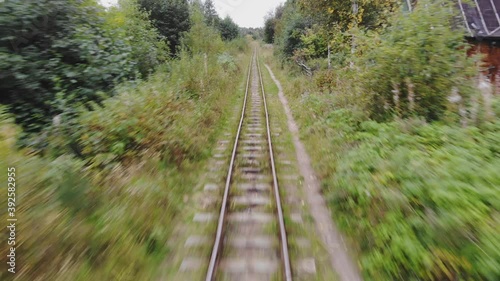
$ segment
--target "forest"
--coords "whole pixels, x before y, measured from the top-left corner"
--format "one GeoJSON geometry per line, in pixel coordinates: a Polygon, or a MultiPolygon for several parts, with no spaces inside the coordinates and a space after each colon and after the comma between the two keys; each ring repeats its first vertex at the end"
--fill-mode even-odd
{"type": "MultiPolygon", "coordinates": [[[[453,0],[393,0],[323,1],[287,0],[268,13],[261,28],[240,28],[230,16],[220,17],[212,0],[119,0],[117,5],[105,8],[96,0],[5,0],[0,5],[0,171],[16,168],[18,229],[17,234],[19,263],[15,277],[5,270],[0,271],[0,280],[157,280],[158,269],[173,247],[166,242],[173,236],[173,225],[186,206],[186,196],[192,193],[220,135],[241,96],[234,93],[244,82],[252,44],[258,42],[263,54],[263,62],[272,67],[282,83],[328,205],[333,220],[346,236],[364,280],[500,280],[500,173],[500,99],[494,87],[485,82],[483,55],[470,53],[462,17],[453,0]]],[[[0,221],[7,221],[7,188],[0,189],[0,221]]],[[[0,236],[0,262],[8,263],[7,235],[0,236]]],[[[10,181],[4,171],[0,175],[1,184],[10,181]]]]}

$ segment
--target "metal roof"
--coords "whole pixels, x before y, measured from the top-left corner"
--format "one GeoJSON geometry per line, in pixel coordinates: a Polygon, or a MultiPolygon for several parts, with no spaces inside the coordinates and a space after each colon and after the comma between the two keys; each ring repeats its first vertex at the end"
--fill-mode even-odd
{"type": "Polygon", "coordinates": [[[458,0],[458,3],[465,21],[466,27],[471,37],[480,37],[485,38],[500,39],[500,0],[468,0],[472,4],[467,4],[462,0],[458,0]]]}

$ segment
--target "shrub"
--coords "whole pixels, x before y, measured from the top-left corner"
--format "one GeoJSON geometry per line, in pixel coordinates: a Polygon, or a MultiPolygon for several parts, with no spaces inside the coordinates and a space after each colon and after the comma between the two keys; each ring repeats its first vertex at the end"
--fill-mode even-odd
{"type": "Polygon", "coordinates": [[[186,35],[184,41],[186,45],[180,50],[178,59],[170,62],[168,72],[160,70],[147,80],[135,85],[123,85],[117,89],[118,95],[105,101],[102,107],[95,105],[95,110],[83,114],[79,120],[81,128],[77,136],[82,149],[82,154],[91,159],[92,167],[105,167],[117,162],[128,163],[133,160],[147,158],[161,159],[166,163],[179,166],[186,160],[194,160],[203,156],[210,138],[211,126],[222,112],[225,105],[220,98],[234,86],[235,81],[231,77],[240,70],[237,66],[233,57],[225,52],[224,44],[215,30],[205,25],[201,13],[193,14],[193,27],[186,35]]]}
{"type": "Polygon", "coordinates": [[[136,0],[121,0],[118,7],[111,7],[106,15],[107,21],[106,27],[112,30],[118,30],[120,38],[126,41],[127,45],[131,45],[131,58],[137,66],[139,72],[145,77],[154,71],[156,67],[163,63],[167,60],[169,51],[166,40],[162,37],[154,26],[149,20],[147,12],[141,10],[136,0]]]}
{"type": "MultiPolygon", "coordinates": [[[[295,117],[298,121],[316,172],[322,183],[322,189],[336,223],[349,237],[365,280],[497,280],[500,276],[500,257],[496,250],[500,245],[497,235],[499,202],[496,195],[500,180],[496,168],[499,164],[499,121],[483,122],[480,126],[463,128],[454,123],[435,122],[429,123],[423,118],[410,118],[381,123],[369,119],[369,108],[363,98],[363,79],[355,68],[343,70],[332,70],[313,79],[308,79],[300,75],[283,83],[284,87],[295,117]],[[320,92],[323,82],[329,80],[335,81],[330,93],[320,92]]],[[[498,99],[493,99],[493,106],[498,109],[498,99]]]]}
{"type": "Polygon", "coordinates": [[[361,123],[354,137],[358,145],[340,156],[335,172],[328,177],[325,186],[333,210],[345,231],[356,238],[362,254],[360,262],[367,280],[496,280],[499,276],[500,257],[495,249],[500,246],[500,241],[494,231],[498,226],[498,202],[493,195],[500,181],[496,168],[500,163],[498,159],[498,147],[493,140],[499,137],[497,123],[484,130],[473,128],[466,129],[410,122],[382,124],[371,121],[361,123]]]}
{"type": "MultiPolygon", "coordinates": [[[[22,243],[16,254],[21,257],[15,277],[6,271],[0,272],[0,280],[152,280],[168,250],[167,244],[173,229],[173,221],[181,208],[184,196],[196,185],[198,177],[194,176],[206,159],[220,124],[224,121],[233,98],[226,96],[238,87],[241,61],[233,57],[235,50],[228,50],[218,35],[207,39],[213,30],[202,26],[195,27],[188,37],[194,48],[183,48],[178,58],[163,65],[145,80],[123,83],[115,88],[116,95],[99,103],[88,102],[86,108],[67,103],[68,99],[62,90],[55,95],[55,107],[65,109],[50,128],[44,131],[47,136],[44,140],[49,141],[46,157],[34,156],[31,149],[17,150],[13,147],[21,130],[12,123],[4,107],[0,107],[0,169],[6,171],[8,166],[15,166],[18,173],[18,214],[22,221],[18,230],[18,240],[22,243]],[[77,147],[72,152],[60,148],[68,145],[77,147]]],[[[8,248],[2,246],[0,261],[5,264],[8,248]]],[[[6,206],[6,188],[0,191],[0,203],[6,206]]],[[[0,218],[5,221],[8,214],[0,211],[0,218]]],[[[0,178],[5,183],[7,174],[3,173],[0,178]]],[[[242,43],[234,42],[230,46],[237,47],[242,43]]],[[[6,236],[0,242],[7,245],[6,236]]]]}
{"type": "MultiPolygon", "coordinates": [[[[171,188],[179,185],[178,173],[171,171],[158,172],[157,164],[149,163],[124,171],[116,169],[113,175],[91,171],[85,167],[85,162],[67,155],[58,157],[52,160],[35,156],[27,156],[25,151],[15,151],[14,144],[19,130],[3,116],[0,120],[0,169],[5,170],[9,167],[16,167],[16,189],[17,216],[23,222],[17,225],[17,244],[16,255],[18,259],[15,277],[5,270],[0,273],[0,280],[74,280],[81,279],[114,280],[123,279],[123,274],[127,274],[127,278],[146,280],[153,278],[151,272],[158,259],[167,250],[165,244],[157,241],[166,241],[171,231],[171,220],[179,209],[181,190],[171,188]]],[[[1,189],[0,194],[0,204],[7,205],[7,189],[1,189]]],[[[2,247],[0,251],[2,263],[6,263],[8,247],[2,247]]],[[[7,213],[0,211],[0,219],[7,221],[7,213]]],[[[7,182],[6,173],[1,173],[0,180],[7,182]]],[[[0,242],[7,245],[7,236],[2,236],[0,242]]]]}
{"type": "Polygon", "coordinates": [[[365,90],[371,101],[368,109],[376,120],[385,120],[395,115],[405,117],[417,115],[423,117],[427,120],[439,120],[443,118],[448,104],[447,97],[451,95],[454,87],[465,100],[474,93],[473,78],[477,70],[474,66],[474,58],[468,58],[465,54],[467,48],[462,30],[457,30],[453,25],[459,12],[450,1],[420,1],[413,12],[408,14],[401,13],[392,20],[389,29],[379,37],[373,33],[363,40],[361,35],[357,39],[360,45],[367,45],[359,49],[361,64],[365,90]]]}
{"type": "Polygon", "coordinates": [[[15,114],[16,122],[21,124],[26,133],[38,132],[52,121],[52,117],[62,112],[57,106],[56,96],[59,92],[69,104],[83,104],[89,101],[99,101],[101,97],[95,93],[100,90],[110,90],[117,82],[134,76],[134,65],[130,59],[131,48],[113,31],[103,29],[104,20],[99,6],[93,1],[74,0],[70,1],[35,0],[23,1],[13,0],[0,4],[0,77],[1,103],[10,105],[10,110],[15,114]]]}

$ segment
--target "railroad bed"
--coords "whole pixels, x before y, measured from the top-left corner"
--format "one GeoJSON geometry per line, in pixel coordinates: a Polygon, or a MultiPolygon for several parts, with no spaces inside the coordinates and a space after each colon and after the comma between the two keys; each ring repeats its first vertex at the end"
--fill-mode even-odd
{"type": "Polygon", "coordinates": [[[285,227],[274,160],[269,118],[258,58],[255,50],[248,71],[248,77],[245,97],[240,121],[229,166],[218,222],[217,232],[206,277],[207,281],[218,280],[259,281],[272,280],[292,280],[285,227]]]}
{"type": "MultiPolygon", "coordinates": [[[[238,95],[228,96],[235,103],[241,99],[243,104],[234,107],[231,119],[225,122],[212,156],[203,166],[199,176],[199,182],[192,193],[187,193],[183,199],[186,206],[176,220],[173,233],[167,244],[170,249],[158,273],[158,281],[214,280],[261,281],[299,281],[362,280],[358,278],[339,278],[334,269],[339,263],[331,258],[323,243],[327,245],[337,253],[342,251],[343,241],[325,236],[317,236],[316,232],[325,226],[324,220],[315,221],[309,212],[310,204],[306,204],[305,199],[319,203],[320,195],[309,194],[309,185],[303,186],[315,176],[303,170],[300,161],[308,158],[300,155],[292,138],[298,138],[296,125],[291,124],[288,117],[285,123],[283,117],[291,112],[282,101],[278,100],[278,96],[270,95],[267,103],[261,71],[256,48],[249,63],[245,82],[241,81],[238,95]],[[283,215],[282,201],[286,216],[286,230],[283,215]],[[272,111],[270,121],[268,107],[272,111]],[[276,173],[275,157],[279,174],[276,173]],[[289,131],[281,129],[288,125],[289,131]]],[[[328,211],[323,216],[330,217],[328,211]]]]}

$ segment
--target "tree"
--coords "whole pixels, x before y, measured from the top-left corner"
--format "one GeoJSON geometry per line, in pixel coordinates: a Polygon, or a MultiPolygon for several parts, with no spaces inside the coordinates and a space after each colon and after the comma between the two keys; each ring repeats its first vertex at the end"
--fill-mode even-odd
{"type": "Polygon", "coordinates": [[[306,30],[312,26],[311,18],[302,13],[295,1],[286,1],[284,6],[280,6],[275,10],[274,27],[274,41],[278,48],[277,49],[284,57],[289,58],[293,56],[296,51],[303,47],[302,38],[306,33],[306,30]]]}
{"type": "MultiPolygon", "coordinates": [[[[207,26],[205,22],[205,18],[202,11],[195,6],[192,11],[191,16],[192,27],[185,35],[182,39],[182,51],[189,53],[183,56],[184,58],[196,56],[205,56],[206,53],[208,61],[217,54],[223,53],[224,45],[218,30],[212,27],[207,26]]],[[[199,81],[194,83],[195,84],[199,85],[199,81]]],[[[196,78],[188,78],[192,80],[196,78]]]]}
{"type": "Polygon", "coordinates": [[[171,54],[176,54],[178,47],[180,46],[182,33],[187,32],[190,27],[190,21],[189,4],[187,0],[138,0],[139,5],[149,13],[154,25],[162,36],[164,36],[168,41],[171,54]]]}
{"type": "Polygon", "coordinates": [[[227,16],[220,22],[219,27],[219,29],[223,40],[228,41],[232,40],[238,37],[239,35],[239,26],[228,16],[227,16]]]}
{"type": "Polygon", "coordinates": [[[119,0],[119,7],[111,7],[107,14],[107,26],[111,29],[120,32],[120,37],[122,37],[132,49],[131,55],[133,60],[137,65],[139,71],[144,77],[151,73],[158,65],[166,61],[169,50],[167,45],[164,39],[148,18],[148,13],[140,9],[136,0],[119,0]]]}
{"type": "Polygon", "coordinates": [[[203,11],[206,23],[210,26],[214,26],[215,27],[219,25],[220,19],[215,9],[215,7],[212,0],[206,0],[203,6],[203,11]]]}
{"type": "Polygon", "coordinates": [[[240,34],[245,37],[247,36],[251,36],[254,40],[258,40],[263,39],[263,29],[261,28],[249,28],[241,27],[240,30],[240,34]]]}
{"type": "Polygon", "coordinates": [[[264,27],[264,42],[269,43],[267,44],[272,44],[274,43],[275,31],[275,18],[273,14],[271,13],[266,17],[264,27]]]}
{"type": "Polygon", "coordinates": [[[93,0],[13,0],[2,3],[0,9],[0,102],[9,105],[11,112],[15,114],[16,122],[20,124],[26,133],[36,133],[52,122],[52,117],[65,111],[68,105],[72,107],[92,101],[98,101],[102,98],[97,92],[110,90],[119,81],[134,77],[135,67],[131,59],[131,50],[117,32],[104,28],[103,9],[93,0]]]}
{"type": "Polygon", "coordinates": [[[356,25],[368,29],[376,29],[386,25],[390,16],[401,4],[401,0],[337,0],[315,1],[299,0],[300,8],[315,18],[315,20],[330,28],[338,25],[342,31],[347,31],[356,25]],[[356,12],[353,11],[353,2],[356,2],[358,7],[356,12]]]}

